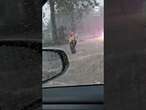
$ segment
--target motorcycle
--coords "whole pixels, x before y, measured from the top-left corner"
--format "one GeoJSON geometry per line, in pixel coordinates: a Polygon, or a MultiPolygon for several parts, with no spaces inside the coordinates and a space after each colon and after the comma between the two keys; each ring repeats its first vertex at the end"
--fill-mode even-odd
{"type": "Polygon", "coordinates": [[[76,40],[72,40],[70,43],[70,49],[72,54],[75,54],[76,52],[76,45],[77,41],[76,40]]]}

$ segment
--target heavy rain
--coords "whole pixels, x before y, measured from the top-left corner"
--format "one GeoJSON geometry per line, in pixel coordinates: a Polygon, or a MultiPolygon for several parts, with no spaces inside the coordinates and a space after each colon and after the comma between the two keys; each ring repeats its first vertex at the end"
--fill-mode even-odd
{"type": "MultiPolygon", "coordinates": [[[[49,81],[43,84],[43,87],[60,86],[80,85],[99,84],[103,84],[104,82],[104,75],[103,70],[104,70],[103,66],[104,61],[103,57],[104,47],[104,22],[103,24],[104,18],[104,1],[102,0],[63,0],[60,4],[59,0],[55,0],[54,3],[49,2],[49,1],[43,6],[42,11],[42,20],[43,44],[43,48],[58,48],[64,50],[67,54],[69,58],[70,65],[68,70],[61,76],[51,81],[49,81]],[[76,35],[76,40],[75,53],[72,53],[72,51],[69,45],[69,38],[71,32],[75,37],[76,35]]],[[[46,66],[45,62],[42,64],[46,66]]]]}

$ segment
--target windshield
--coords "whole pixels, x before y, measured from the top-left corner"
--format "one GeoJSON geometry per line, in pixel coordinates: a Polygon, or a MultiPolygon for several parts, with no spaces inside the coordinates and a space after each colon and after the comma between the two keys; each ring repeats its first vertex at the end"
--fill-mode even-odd
{"type": "MultiPolygon", "coordinates": [[[[42,21],[43,43],[43,48],[58,48],[65,51],[65,52],[68,56],[70,65],[67,71],[59,77],[52,80],[44,83],[42,87],[66,86],[79,85],[102,84],[104,83],[104,67],[103,55],[104,49],[104,29],[103,19],[104,17],[104,1],[102,0],[51,0],[47,2],[46,2],[44,6],[42,8],[42,21]]],[[[45,62],[45,58],[43,58],[43,62],[45,62]]]]}

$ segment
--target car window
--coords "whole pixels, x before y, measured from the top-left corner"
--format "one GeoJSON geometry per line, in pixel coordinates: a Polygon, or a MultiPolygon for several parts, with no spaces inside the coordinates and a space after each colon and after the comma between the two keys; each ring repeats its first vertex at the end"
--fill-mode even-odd
{"type": "MultiPolygon", "coordinates": [[[[104,1],[102,0],[51,0],[46,2],[42,8],[42,20],[43,44],[43,48],[58,48],[65,51],[69,58],[69,62],[70,64],[68,70],[63,74],[57,78],[54,79],[43,84],[43,87],[66,86],[79,85],[102,84],[104,83],[104,76],[103,69],[104,71],[103,65],[104,61],[103,57],[104,51],[104,25],[103,21],[104,15],[104,1]]],[[[43,57],[47,57],[43,53],[43,57]]],[[[45,66],[45,60],[43,60],[45,66]]]]}

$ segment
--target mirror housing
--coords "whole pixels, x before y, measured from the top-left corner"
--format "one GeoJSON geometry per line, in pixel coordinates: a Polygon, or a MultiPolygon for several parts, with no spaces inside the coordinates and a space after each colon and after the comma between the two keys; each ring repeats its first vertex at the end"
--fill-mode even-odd
{"type": "Polygon", "coordinates": [[[58,55],[59,55],[62,65],[62,68],[60,72],[55,75],[50,77],[50,78],[47,79],[42,81],[44,83],[53,79],[56,78],[64,73],[66,73],[64,72],[68,69],[69,65],[69,61],[68,58],[66,54],[63,50],[57,49],[42,49],[42,52],[48,52],[46,51],[51,52],[52,52],[58,55]]]}

